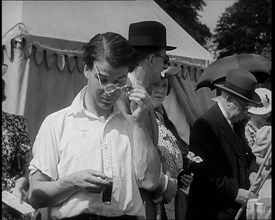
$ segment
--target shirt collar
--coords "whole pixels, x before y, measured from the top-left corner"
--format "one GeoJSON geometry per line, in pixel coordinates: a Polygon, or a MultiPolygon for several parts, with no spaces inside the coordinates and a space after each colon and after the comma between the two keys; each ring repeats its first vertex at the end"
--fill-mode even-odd
{"type": "MultiPolygon", "coordinates": [[[[74,99],[70,107],[69,115],[70,114],[75,115],[75,116],[80,113],[92,116],[97,118],[97,116],[92,113],[87,111],[84,107],[84,97],[87,90],[87,84],[77,95],[74,99]]],[[[120,108],[122,107],[117,103],[115,103],[113,107],[113,112],[110,114],[109,118],[121,113],[125,118],[125,115],[123,111],[124,110],[120,108]]]]}
{"type": "Polygon", "coordinates": [[[219,103],[217,103],[223,115],[229,124],[232,129],[233,129],[233,124],[232,123],[229,119],[227,114],[220,101],[217,102],[219,103]]]}
{"type": "Polygon", "coordinates": [[[86,92],[87,88],[87,84],[77,95],[74,99],[70,107],[69,115],[70,114],[76,115],[76,114],[84,111],[85,110],[84,105],[84,96],[86,92]]]}

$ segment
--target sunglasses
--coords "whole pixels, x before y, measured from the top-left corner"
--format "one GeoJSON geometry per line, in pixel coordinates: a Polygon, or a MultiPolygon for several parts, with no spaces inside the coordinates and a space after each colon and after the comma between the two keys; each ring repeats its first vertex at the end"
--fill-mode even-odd
{"type": "Polygon", "coordinates": [[[163,64],[166,65],[169,63],[169,57],[170,56],[166,55],[163,56],[157,53],[154,53],[154,56],[155,54],[158,58],[159,57],[163,59],[163,64]]]}
{"type": "Polygon", "coordinates": [[[125,85],[121,87],[116,85],[117,84],[112,84],[112,83],[105,86],[102,85],[99,75],[100,72],[96,64],[94,64],[96,71],[97,76],[99,80],[99,82],[101,89],[103,89],[106,94],[109,95],[110,95],[116,91],[119,90],[124,93],[126,93],[130,92],[133,88],[133,87],[129,85],[125,85]]]}

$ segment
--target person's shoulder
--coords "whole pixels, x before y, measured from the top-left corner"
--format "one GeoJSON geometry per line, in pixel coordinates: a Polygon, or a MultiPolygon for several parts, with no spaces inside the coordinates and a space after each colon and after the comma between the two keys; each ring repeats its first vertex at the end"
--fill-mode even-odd
{"type": "Polygon", "coordinates": [[[70,106],[65,108],[64,108],[50,114],[46,116],[43,122],[43,124],[54,124],[54,127],[58,126],[58,124],[62,124],[70,114],[71,113],[70,109],[71,110],[70,106]]]}
{"type": "Polygon", "coordinates": [[[257,131],[257,136],[262,136],[260,137],[264,136],[268,136],[271,135],[271,126],[270,125],[266,125],[262,127],[257,131]]]}
{"type": "Polygon", "coordinates": [[[21,118],[19,119],[24,118],[23,115],[18,114],[14,114],[6,112],[5,113],[3,110],[2,115],[4,115],[4,117],[11,118],[21,118]]]}
{"type": "Polygon", "coordinates": [[[272,140],[271,133],[271,126],[264,126],[262,127],[257,131],[256,136],[256,140],[254,146],[253,145],[254,150],[260,147],[268,147],[270,144],[272,140]]]}
{"type": "Polygon", "coordinates": [[[71,106],[68,106],[68,107],[61,109],[50,114],[46,116],[46,119],[56,120],[62,118],[66,117],[70,114],[71,106]]]}
{"type": "Polygon", "coordinates": [[[207,110],[197,118],[197,121],[205,120],[208,121],[214,121],[218,115],[218,111],[219,111],[218,105],[215,105],[213,106],[207,110]]]}
{"type": "Polygon", "coordinates": [[[216,104],[206,111],[199,117],[195,120],[193,127],[197,128],[195,129],[193,129],[200,132],[203,130],[211,130],[218,131],[219,127],[225,123],[225,119],[223,119],[221,115],[222,115],[217,104],[216,104]]]}
{"type": "Polygon", "coordinates": [[[26,120],[23,115],[18,114],[14,114],[8,113],[3,111],[2,114],[2,118],[4,118],[4,120],[9,121],[15,123],[25,123],[26,121],[26,120]]]}
{"type": "Polygon", "coordinates": [[[56,133],[60,133],[62,130],[66,121],[70,108],[68,107],[61,109],[46,116],[42,122],[39,129],[39,134],[40,132],[43,136],[45,133],[50,131],[56,133]]]}

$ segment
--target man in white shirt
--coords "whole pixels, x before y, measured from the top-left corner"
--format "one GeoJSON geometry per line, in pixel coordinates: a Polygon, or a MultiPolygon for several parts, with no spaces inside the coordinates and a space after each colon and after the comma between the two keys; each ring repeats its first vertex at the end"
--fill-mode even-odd
{"type": "Polygon", "coordinates": [[[84,73],[89,82],[75,98],[71,106],[49,115],[42,124],[35,141],[33,148],[33,159],[30,164],[30,202],[34,208],[52,207],[52,218],[57,219],[106,219],[110,218],[129,219],[145,218],[145,212],[139,191],[139,187],[152,191],[157,190],[164,191],[165,183],[158,154],[149,135],[144,129],[146,119],[145,115],[152,106],[149,96],[144,88],[138,85],[130,87],[125,85],[128,72],[131,72],[135,65],[135,52],[127,40],[118,34],[108,32],[103,34],[98,34],[91,39],[84,49],[84,73]],[[126,93],[131,101],[131,115],[127,115],[124,109],[116,103],[122,93],[126,93]],[[111,186],[107,178],[112,178],[113,182],[110,202],[104,202],[102,197],[105,189],[111,186]]]}

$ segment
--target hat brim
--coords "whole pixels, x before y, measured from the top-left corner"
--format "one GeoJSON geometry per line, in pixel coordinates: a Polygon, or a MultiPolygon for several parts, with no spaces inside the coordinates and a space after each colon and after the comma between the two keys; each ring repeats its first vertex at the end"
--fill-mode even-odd
{"type": "Polygon", "coordinates": [[[235,91],[223,86],[224,85],[218,84],[214,84],[216,87],[220,89],[235,95],[244,100],[250,103],[253,103],[259,105],[261,104],[261,100],[257,93],[255,92],[253,92],[252,99],[248,99],[248,98],[236,92],[235,91]]]}
{"type": "Polygon", "coordinates": [[[178,47],[171,46],[167,46],[165,47],[167,51],[170,51],[176,49],[178,47]]]}
{"type": "Polygon", "coordinates": [[[175,49],[178,47],[170,46],[159,46],[145,45],[140,45],[130,44],[135,48],[141,48],[139,49],[145,48],[149,48],[147,47],[157,49],[164,48],[167,50],[165,51],[170,51],[175,49]]]}
{"type": "Polygon", "coordinates": [[[8,66],[6,64],[2,64],[2,76],[7,72],[8,66]]]}
{"type": "Polygon", "coordinates": [[[271,104],[268,108],[264,107],[255,107],[253,106],[248,109],[248,112],[255,115],[263,115],[267,114],[271,112],[271,104]]]}

